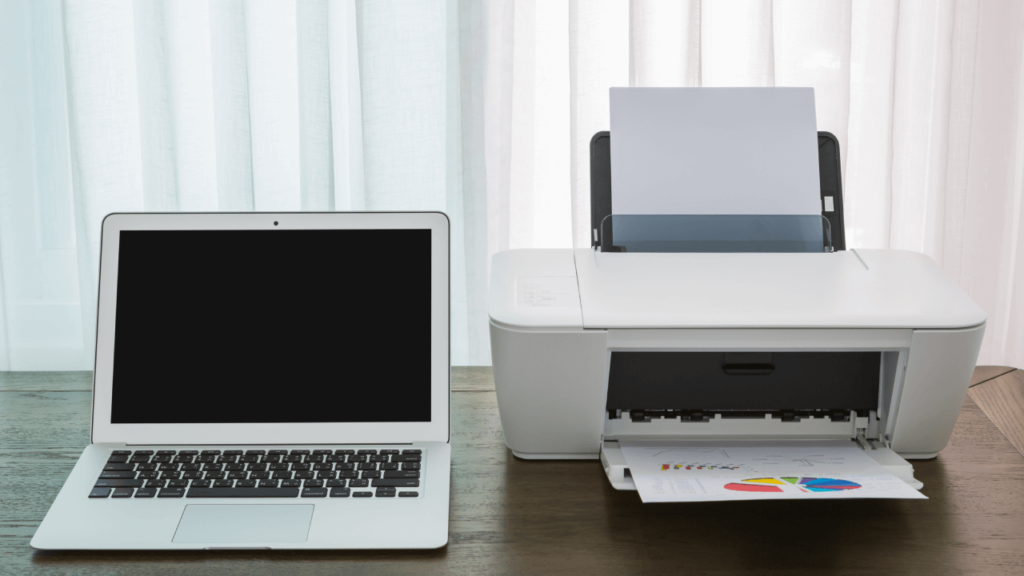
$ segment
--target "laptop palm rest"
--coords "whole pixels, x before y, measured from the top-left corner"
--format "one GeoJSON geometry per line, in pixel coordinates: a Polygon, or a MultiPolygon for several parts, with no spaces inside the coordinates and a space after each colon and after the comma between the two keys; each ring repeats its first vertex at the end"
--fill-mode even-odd
{"type": "Polygon", "coordinates": [[[241,544],[254,545],[281,543],[304,543],[307,539],[314,505],[230,504],[226,505],[190,505],[186,506],[172,541],[178,543],[241,544]]]}

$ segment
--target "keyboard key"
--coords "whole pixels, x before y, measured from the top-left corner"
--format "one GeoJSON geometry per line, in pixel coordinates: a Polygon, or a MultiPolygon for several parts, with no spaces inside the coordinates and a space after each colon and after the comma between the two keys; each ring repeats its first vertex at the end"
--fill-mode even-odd
{"type": "Polygon", "coordinates": [[[336,463],[341,463],[345,461],[345,456],[343,455],[331,455],[333,456],[328,456],[326,459],[327,462],[336,463]]]}
{"type": "Polygon", "coordinates": [[[368,449],[364,449],[362,450],[358,450],[357,454],[364,455],[373,455],[377,454],[377,450],[368,449]]]}
{"type": "Polygon", "coordinates": [[[151,450],[136,450],[133,454],[139,455],[152,456],[155,452],[151,450]]]}
{"type": "Polygon", "coordinates": [[[181,472],[171,471],[165,471],[161,473],[160,479],[179,479],[181,476],[181,472]]]}
{"type": "Polygon", "coordinates": [[[420,470],[421,464],[413,462],[407,462],[402,464],[402,470],[420,470]]]}
{"type": "Polygon", "coordinates": [[[233,471],[228,473],[228,479],[247,479],[248,475],[248,472],[240,471],[233,471]]]}
{"type": "Polygon", "coordinates": [[[357,478],[357,472],[353,470],[343,471],[337,473],[338,478],[348,479],[352,479],[357,478]]]}
{"type": "Polygon", "coordinates": [[[284,480],[291,479],[293,473],[289,471],[277,471],[272,473],[272,479],[284,480]]]}
{"type": "Polygon", "coordinates": [[[134,469],[134,465],[130,464],[120,464],[116,463],[114,464],[106,464],[103,469],[105,471],[130,471],[134,469]]]}
{"type": "Polygon", "coordinates": [[[136,472],[127,471],[123,471],[111,472],[105,471],[100,474],[99,479],[134,479],[136,476],[136,472]]]}
{"type": "Polygon", "coordinates": [[[333,480],[328,480],[326,484],[327,487],[336,488],[341,488],[346,487],[348,481],[344,480],[335,479],[333,480]]]}
{"type": "Polygon", "coordinates": [[[376,463],[371,463],[367,462],[369,463],[361,463],[357,466],[358,470],[376,470],[376,463]]]}
{"type": "Polygon", "coordinates": [[[359,491],[361,492],[356,492],[352,493],[352,497],[357,498],[368,498],[373,497],[373,493],[372,492],[364,491],[359,491]]]}
{"type": "Polygon", "coordinates": [[[233,464],[237,463],[239,456],[235,455],[225,455],[219,457],[216,461],[217,464],[233,464]]]}
{"type": "Polygon", "coordinates": [[[289,455],[282,458],[283,462],[300,463],[304,460],[302,455],[289,455]]]}
{"type": "Polygon", "coordinates": [[[333,479],[337,478],[337,472],[328,470],[321,470],[316,473],[316,479],[333,479]]]}
{"type": "Polygon", "coordinates": [[[157,498],[182,498],[185,494],[185,488],[163,488],[159,490],[157,498]]]}
{"type": "Polygon", "coordinates": [[[310,470],[311,466],[309,464],[295,463],[293,463],[291,468],[292,470],[297,471],[305,471],[310,470]]]}
{"type": "Polygon", "coordinates": [[[150,457],[145,455],[133,455],[128,462],[133,464],[146,463],[150,463],[150,457]]]}
{"type": "Polygon", "coordinates": [[[351,455],[355,454],[355,450],[344,449],[340,449],[335,451],[335,455],[351,455]]]}
{"type": "Polygon", "coordinates": [[[168,481],[164,480],[156,479],[146,480],[145,488],[164,488],[168,481]]]}
{"type": "Polygon", "coordinates": [[[192,482],[192,487],[201,488],[208,488],[212,486],[213,482],[210,480],[196,480],[192,482]]]}
{"type": "Polygon", "coordinates": [[[294,478],[297,479],[312,479],[315,473],[308,471],[300,471],[295,473],[294,478]]]}
{"type": "Polygon", "coordinates": [[[414,497],[418,497],[418,492],[408,491],[398,492],[398,497],[401,498],[414,497]]]}
{"type": "Polygon", "coordinates": [[[322,488],[324,485],[324,480],[306,480],[303,487],[310,488],[322,488]]]}
{"type": "Polygon", "coordinates": [[[402,454],[407,455],[417,455],[421,454],[421,450],[419,449],[407,449],[402,451],[402,454]]]}
{"type": "Polygon", "coordinates": [[[289,470],[289,463],[275,463],[269,465],[269,469],[275,471],[284,471],[289,470]]]}
{"type": "Polygon", "coordinates": [[[255,480],[263,480],[271,478],[271,473],[265,471],[263,472],[252,472],[249,478],[255,480]]]}
{"type": "Polygon", "coordinates": [[[196,471],[181,472],[181,479],[191,480],[198,479],[202,478],[203,473],[196,471]]]}
{"type": "Polygon", "coordinates": [[[230,490],[217,489],[189,488],[186,498],[295,498],[299,496],[299,488],[238,488],[230,490]]]}
{"type": "Polygon", "coordinates": [[[350,455],[347,460],[347,462],[354,463],[368,462],[368,455],[350,455]]]}
{"type": "Polygon", "coordinates": [[[156,452],[157,457],[158,456],[172,456],[176,454],[176,450],[160,450],[156,452]]]}
{"type": "Polygon", "coordinates": [[[281,481],[277,480],[264,479],[259,481],[258,486],[260,488],[278,488],[281,481]]]}
{"type": "Polygon", "coordinates": [[[391,457],[393,462],[421,462],[421,456],[413,454],[403,454],[391,457]]]}
{"type": "Polygon", "coordinates": [[[363,488],[369,486],[369,480],[361,479],[354,479],[349,481],[349,486],[355,488],[363,488]]]}
{"type": "Polygon", "coordinates": [[[281,462],[283,457],[280,455],[269,455],[262,457],[261,462],[268,464],[277,464],[281,462]]]}
{"type": "Polygon", "coordinates": [[[376,462],[374,463],[384,462],[388,462],[389,456],[387,455],[374,455],[370,457],[370,462],[376,462]]]}
{"type": "Polygon", "coordinates": [[[218,450],[202,450],[200,454],[201,456],[220,455],[222,451],[218,450]]]}
{"type": "Polygon", "coordinates": [[[420,481],[417,479],[406,479],[392,478],[390,479],[387,478],[383,479],[376,479],[372,481],[372,487],[418,487],[420,481]]]}
{"type": "Polygon", "coordinates": [[[390,449],[386,449],[388,450],[380,450],[380,454],[384,455],[384,454],[388,455],[392,455],[399,454],[399,450],[390,449]]]}
{"type": "Polygon", "coordinates": [[[402,471],[388,471],[384,472],[383,477],[386,478],[420,478],[420,471],[410,471],[404,470],[402,471]]]}
{"type": "Polygon", "coordinates": [[[321,454],[321,455],[314,454],[306,457],[305,462],[310,463],[320,463],[325,461],[326,456],[321,454]]]}
{"type": "Polygon", "coordinates": [[[179,455],[192,456],[196,456],[200,453],[199,452],[195,450],[181,450],[183,451],[179,451],[179,455]]]}
{"type": "Polygon", "coordinates": [[[231,472],[232,471],[240,471],[244,470],[245,466],[244,464],[233,463],[235,464],[224,464],[224,470],[231,472]]]}
{"type": "Polygon", "coordinates": [[[372,479],[380,477],[380,471],[372,470],[368,470],[370,471],[365,471],[361,472],[361,478],[365,478],[372,479]]]}
{"type": "Polygon", "coordinates": [[[94,488],[88,495],[89,498],[107,498],[112,490],[109,488],[94,488]]]}
{"type": "Polygon", "coordinates": [[[213,489],[217,489],[232,488],[234,484],[234,480],[223,479],[225,480],[217,480],[214,482],[213,489]]]}
{"type": "Polygon", "coordinates": [[[257,455],[248,455],[248,454],[239,458],[239,463],[257,463],[260,461],[260,457],[257,455]]]}
{"type": "Polygon", "coordinates": [[[333,463],[325,462],[323,463],[317,463],[313,465],[313,470],[332,470],[334,465],[333,463]]]}
{"type": "Polygon", "coordinates": [[[355,470],[355,464],[349,463],[337,463],[335,466],[335,470],[341,471],[344,470],[355,470]]]}
{"type": "Polygon", "coordinates": [[[384,462],[386,463],[381,463],[379,469],[382,470],[398,470],[399,464],[390,462],[384,462]]]}
{"type": "Polygon", "coordinates": [[[129,457],[126,455],[113,455],[108,458],[107,464],[123,463],[127,463],[129,457]]]}
{"type": "Polygon", "coordinates": [[[328,492],[326,488],[304,488],[301,495],[303,498],[310,497],[326,497],[328,492]]]}
{"type": "Polygon", "coordinates": [[[114,450],[116,451],[112,451],[112,455],[131,455],[133,451],[127,450],[114,450]]]}
{"type": "Polygon", "coordinates": [[[299,480],[281,480],[281,488],[296,488],[301,487],[303,481],[299,480]]]}
{"type": "Polygon", "coordinates": [[[200,470],[200,466],[197,464],[184,464],[179,468],[183,472],[192,471],[196,471],[200,470]]]}
{"type": "Polygon", "coordinates": [[[301,450],[291,450],[290,455],[309,455],[311,451],[303,449],[299,449],[301,450]]]}
{"type": "Polygon", "coordinates": [[[266,455],[266,451],[264,450],[246,450],[245,452],[245,456],[262,456],[266,455]]]}
{"type": "Polygon", "coordinates": [[[320,449],[312,451],[313,455],[330,455],[334,452],[332,450],[320,449]]]}
{"type": "Polygon", "coordinates": [[[243,451],[241,450],[226,450],[223,452],[224,456],[239,456],[243,455],[243,451]]]}
{"type": "Polygon", "coordinates": [[[282,456],[287,455],[288,451],[286,450],[270,450],[267,455],[276,456],[282,456]]]}
{"type": "Polygon", "coordinates": [[[159,472],[152,471],[154,472],[138,472],[137,479],[149,480],[153,479],[157,479],[159,475],[159,472]]]}
{"type": "Polygon", "coordinates": [[[143,486],[144,482],[143,480],[128,479],[99,479],[94,483],[94,487],[99,488],[105,488],[128,487],[137,488],[143,486]]]}
{"type": "Polygon", "coordinates": [[[157,490],[154,488],[144,488],[137,489],[135,492],[134,498],[152,498],[156,496],[157,490]]]}
{"type": "Polygon", "coordinates": [[[139,464],[136,468],[137,471],[157,471],[157,464],[139,464]]]}
{"type": "Polygon", "coordinates": [[[185,455],[178,455],[171,461],[179,464],[192,464],[194,460],[195,456],[185,455]]]}
{"type": "Polygon", "coordinates": [[[184,488],[188,487],[189,481],[187,480],[169,480],[167,487],[170,488],[184,488]]]}
{"type": "Polygon", "coordinates": [[[332,488],[330,491],[330,497],[334,498],[337,497],[350,497],[350,490],[347,488],[332,488]]]}
{"type": "Polygon", "coordinates": [[[236,489],[241,488],[255,488],[257,481],[255,480],[239,480],[236,484],[236,489]]]}
{"type": "Polygon", "coordinates": [[[389,489],[383,488],[379,489],[375,492],[376,497],[395,497],[397,492],[393,489],[389,489]]]}
{"type": "Polygon", "coordinates": [[[156,469],[162,471],[176,471],[180,464],[164,463],[160,463],[156,469]]]}

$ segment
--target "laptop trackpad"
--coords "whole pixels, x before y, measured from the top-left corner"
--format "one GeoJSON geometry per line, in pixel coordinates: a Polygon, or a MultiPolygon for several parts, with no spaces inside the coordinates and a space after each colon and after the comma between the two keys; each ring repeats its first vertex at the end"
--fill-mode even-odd
{"type": "Polygon", "coordinates": [[[252,546],[276,543],[301,543],[307,541],[314,505],[239,504],[235,505],[187,505],[172,541],[178,543],[240,544],[252,546]]]}

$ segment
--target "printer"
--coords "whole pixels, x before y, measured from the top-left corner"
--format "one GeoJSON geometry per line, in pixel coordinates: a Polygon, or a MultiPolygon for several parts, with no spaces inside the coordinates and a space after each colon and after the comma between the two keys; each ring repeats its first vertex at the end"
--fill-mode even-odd
{"type": "Polygon", "coordinates": [[[712,226],[694,226],[695,218],[609,216],[608,157],[607,131],[591,142],[593,244],[590,248],[506,250],[494,255],[491,266],[489,308],[491,348],[497,399],[506,444],[516,457],[527,459],[599,459],[614,488],[634,489],[619,441],[722,441],[754,444],[775,441],[850,442],[913,487],[921,488],[907,460],[933,458],[947,445],[966,393],[984,335],[986,313],[926,255],[902,250],[845,250],[842,223],[837,144],[830,134],[818,133],[829,145],[822,158],[823,215],[816,231],[825,237],[817,251],[757,249],[780,240],[768,227],[721,216],[712,226]],[[745,237],[723,250],[671,250],[695,240],[692,234],[709,234],[719,240],[753,229],[766,230],[764,239],[745,237]]]}

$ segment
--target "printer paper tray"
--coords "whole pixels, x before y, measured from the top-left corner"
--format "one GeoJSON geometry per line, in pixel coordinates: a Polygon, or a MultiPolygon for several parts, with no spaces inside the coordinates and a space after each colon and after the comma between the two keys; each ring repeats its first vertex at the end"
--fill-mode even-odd
{"type": "MultiPolygon", "coordinates": [[[[616,490],[637,490],[631,476],[625,475],[628,468],[626,461],[617,441],[606,441],[602,443],[600,457],[602,465],[611,484],[616,490]]],[[[924,484],[914,478],[912,465],[890,449],[879,446],[871,450],[864,450],[868,455],[879,463],[887,470],[905,482],[914,489],[921,489],[924,484]]],[[[853,441],[845,440],[829,441],[815,442],[816,445],[850,446],[853,441]]]]}

